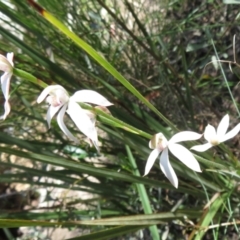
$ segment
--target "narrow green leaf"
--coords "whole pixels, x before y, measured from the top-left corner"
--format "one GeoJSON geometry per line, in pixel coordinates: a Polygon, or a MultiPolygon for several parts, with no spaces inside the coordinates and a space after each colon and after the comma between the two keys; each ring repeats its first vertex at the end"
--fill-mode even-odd
{"type": "Polygon", "coordinates": [[[137,226],[122,226],[120,227],[115,227],[105,230],[99,231],[85,235],[78,237],[72,238],[66,240],[88,240],[92,239],[97,240],[107,240],[124,235],[130,233],[134,232],[142,228],[142,225],[141,227],[137,226]]]}
{"type": "Polygon", "coordinates": [[[199,225],[199,230],[194,230],[191,235],[193,238],[193,235],[195,235],[194,239],[197,240],[201,240],[205,234],[208,226],[213,220],[215,216],[218,212],[221,207],[223,207],[228,195],[227,193],[220,195],[217,199],[216,198],[206,211],[203,216],[199,225]]]}
{"type": "MultiPolygon", "coordinates": [[[[77,163],[69,159],[67,159],[60,157],[46,156],[48,155],[39,154],[28,152],[24,152],[19,150],[7,148],[8,147],[0,147],[0,152],[3,152],[21,157],[27,158],[38,161],[64,167],[68,169],[74,170],[75,172],[79,172],[89,174],[93,176],[98,176],[115,179],[115,180],[119,180],[136,183],[140,183],[150,185],[171,189],[175,189],[174,188],[171,184],[158,181],[146,178],[147,177],[140,177],[129,175],[130,174],[121,173],[107,169],[105,169],[97,167],[90,166],[86,164],[81,163],[77,163]]],[[[191,189],[180,187],[179,187],[178,191],[193,194],[195,193],[195,191],[191,189]]],[[[199,197],[204,197],[204,193],[200,193],[199,191],[199,197]]]]}
{"type": "MultiPolygon", "coordinates": [[[[60,222],[55,222],[42,221],[28,220],[10,219],[0,219],[0,228],[12,228],[26,226],[35,226],[52,227],[61,226],[64,224],[60,222]]],[[[74,224],[73,223],[69,223],[65,222],[64,225],[66,224],[66,225],[70,226],[74,226],[74,224]]]]}
{"type": "Polygon", "coordinates": [[[174,129],[176,129],[176,127],[153,106],[139,91],[120,74],[113,66],[94,49],[88,44],[74,33],[70,31],[67,27],[51,14],[33,1],[31,0],[27,1],[47,20],[58,29],[85,51],[94,59],[105,69],[113,76],[122,84],[135,96],[140,100],[160,117],[166,124],[170,126],[174,129]]]}

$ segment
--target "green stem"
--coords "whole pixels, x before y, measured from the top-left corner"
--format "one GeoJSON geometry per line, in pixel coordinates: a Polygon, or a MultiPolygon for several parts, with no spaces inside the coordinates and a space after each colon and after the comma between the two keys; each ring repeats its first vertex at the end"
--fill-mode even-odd
{"type": "MultiPolygon", "coordinates": [[[[139,184],[137,183],[134,185],[136,185],[140,199],[141,199],[142,206],[145,214],[153,214],[150,201],[145,187],[143,184],[139,184]]],[[[126,150],[127,152],[128,158],[131,164],[133,169],[132,171],[133,175],[137,176],[141,176],[139,171],[135,160],[132,154],[131,150],[128,145],[125,145],[126,150]]],[[[160,237],[158,231],[157,225],[152,225],[154,226],[149,227],[152,237],[153,240],[160,240],[160,237]]]]}
{"type": "Polygon", "coordinates": [[[152,136],[149,134],[130,125],[118,119],[107,113],[106,113],[98,108],[95,108],[89,105],[84,103],[80,103],[80,105],[84,108],[92,111],[96,113],[100,116],[101,121],[106,123],[109,125],[116,127],[121,128],[125,130],[133,133],[144,137],[148,139],[151,139],[152,136]]]}
{"type": "Polygon", "coordinates": [[[29,73],[24,71],[20,69],[14,68],[13,70],[13,74],[16,76],[20,77],[27,80],[28,81],[33,83],[43,88],[46,88],[48,85],[41,80],[35,77],[29,73]]]}

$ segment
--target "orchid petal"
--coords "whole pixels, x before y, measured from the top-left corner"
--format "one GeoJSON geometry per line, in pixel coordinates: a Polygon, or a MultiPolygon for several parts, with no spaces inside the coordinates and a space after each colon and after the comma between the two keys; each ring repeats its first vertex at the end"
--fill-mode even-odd
{"type": "Polygon", "coordinates": [[[92,111],[84,109],[82,109],[90,119],[93,125],[95,126],[96,120],[96,116],[92,111]]]}
{"type": "Polygon", "coordinates": [[[5,72],[1,77],[1,85],[2,91],[4,95],[6,101],[8,101],[9,97],[10,82],[12,75],[12,73],[5,72]]]}
{"type": "Polygon", "coordinates": [[[7,99],[4,104],[4,108],[5,110],[4,115],[0,116],[0,120],[5,120],[8,114],[10,113],[11,107],[7,99]]]}
{"type": "Polygon", "coordinates": [[[1,88],[5,99],[4,108],[5,109],[4,113],[0,118],[4,120],[10,112],[11,108],[11,107],[8,101],[9,99],[10,80],[11,80],[13,68],[13,53],[8,53],[7,56],[7,58],[2,55],[0,55],[0,70],[4,71],[4,73],[1,77],[1,88]]]}
{"type": "MultiPolygon", "coordinates": [[[[91,143],[93,144],[96,149],[99,154],[100,152],[100,150],[98,146],[98,140],[94,141],[93,142],[90,138],[91,143]]],[[[91,144],[90,145],[91,147],[91,144]]]]}
{"type": "Polygon", "coordinates": [[[204,134],[204,138],[209,142],[211,142],[212,139],[217,139],[216,129],[211,125],[209,123],[208,125],[205,129],[204,134]]]}
{"type": "Polygon", "coordinates": [[[154,143],[154,139],[152,139],[148,142],[150,143],[148,144],[150,149],[155,149],[156,148],[156,144],[154,143]]]}
{"type": "Polygon", "coordinates": [[[222,119],[219,124],[217,130],[217,138],[220,139],[225,135],[229,126],[229,116],[227,113],[222,119]]]}
{"type": "Polygon", "coordinates": [[[193,155],[188,149],[181,145],[177,144],[173,143],[175,144],[170,144],[168,147],[172,154],[183,163],[188,167],[193,170],[197,172],[201,172],[200,166],[198,162],[193,155]]]}
{"type": "Polygon", "coordinates": [[[75,137],[72,134],[68,129],[65,124],[63,120],[65,112],[66,112],[67,104],[64,104],[62,108],[59,112],[57,117],[57,121],[59,126],[61,129],[68,137],[70,139],[77,143],[80,141],[75,137]]]}
{"type": "Polygon", "coordinates": [[[146,176],[150,171],[153,166],[156,159],[161,151],[157,149],[154,149],[150,154],[147,160],[147,163],[146,163],[144,176],[146,176]]]}
{"type": "Polygon", "coordinates": [[[0,70],[6,72],[12,72],[13,66],[6,57],[0,54],[0,70]]]}
{"type": "Polygon", "coordinates": [[[6,57],[9,62],[13,68],[14,65],[13,62],[14,53],[12,51],[11,53],[7,53],[7,57],[6,57]]]}
{"type": "Polygon", "coordinates": [[[195,132],[189,131],[182,131],[184,132],[180,132],[174,135],[169,141],[169,143],[175,143],[185,141],[190,141],[200,139],[202,136],[203,135],[195,132]]]}
{"type": "MultiPolygon", "coordinates": [[[[58,111],[62,106],[59,106],[55,107],[50,105],[48,109],[46,119],[47,117],[48,128],[52,127],[51,126],[51,121],[52,119],[58,111]]],[[[66,109],[65,110],[66,112],[66,109]]]]}
{"type": "Polygon", "coordinates": [[[105,97],[95,91],[91,90],[79,90],[72,96],[72,100],[76,102],[84,102],[98,105],[103,106],[109,106],[113,105],[112,103],[108,101],[105,97]]]}
{"type": "Polygon", "coordinates": [[[83,133],[89,138],[92,140],[93,144],[97,146],[98,141],[97,132],[95,127],[88,115],[85,112],[79,105],[79,104],[72,100],[72,96],[69,100],[68,108],[67,112],[73,121],[82,133],[83,133]]]}
{"type": "Polygon", "coordinates": [[[7,116],[10,112],[11,108],[9,102],[8,103],[9,98],[9,94],[10,82],[12,75],[12,73],[9,73],[5,72],[1,77],[1,85],[2,91],[4,95],[5,100],[4,107],[5,110],[3,115],[0,118],[1,120],[5,120],[7,116]]]}
{"type": "Polygon", "coordinates": [[[38,104],[42,102],[49,94],[54,88],[54,86],[49,86],[45,88],[41,93],[37,99],[37,102],[38,104]]]}
{"type": "Polygon", "coordinates": [[[176,188],[178,188],[178,179],[175,172],[172,167],[169,160],[168,153],[168,148],[164,149],[160,157],[160,167],[165,176],[168,178],[172,185],[176,188]]]}
{"type": "Polygon", "coordinates": [[[240,123],[236,126],[224,136],[220,139],[220,142],[223,142],[228,140],[234,137],[239,133],[240,129],[240,123]]]}
{"type": "Polygon", "coordinates": [[[196,145],[192,147],[191,146],[191,150],[196,150],[194,151],[202,152],[206,151],[212,147],[213,145],[212,144],[208,142],[209,143],[207,143],[200,145],[196,145]]]}
{"type": "Polygon", "coordinates": [[[61,90],[59,91],[61,91],[65,94],[68,95],[66,91],[62,86],[58,85],[52,85],[47,87],[41,92],[41,93],[38,98],[37,101],[37,103],[41,103],[49,94],[55,91],[61,90]]]}

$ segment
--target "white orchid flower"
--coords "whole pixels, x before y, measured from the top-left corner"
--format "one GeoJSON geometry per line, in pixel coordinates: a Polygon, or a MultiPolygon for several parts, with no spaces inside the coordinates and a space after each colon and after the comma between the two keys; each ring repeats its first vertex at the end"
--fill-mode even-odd
{"type": "Polygon", "coordinates": [[[235,126],[232,130],[227,133],[227,130],[229,126],[229,116],[227,113],[222,119],[219,124],[217,130],[211,125],[209,123],[208,125],[205,129],[204,133],[204,137],[208,142],[204,144],[200,145],[193,146],[191,149],[199,152],[203,152],[209,149],[214,146],[215,146],[232,138],[237,135],[240,130],[240,123],[235,126]]]}
{"type": "Polygon", "coordinates": [[[50,105],[47,112],[47,122],[50,129],[51,120],[58,111],[57,120],[59,126],[64,133],[72,140],[77,143],[79,142],[77,138],[73,136],[64,123],[63,119],[66,111],[80,131],[86,135],[92,142],[98,151],[98,139],[97,132],[95,126],[95,115],[91,111],[87,110],[81,108],[78,102],[83,102],[95,104],[106,107],[112,105],[107,99],[100,94],[94,91],[90,90],[81,90],[76,92],[73,96],[69,97],[68,93],[62,86],[58,85],[53,85],[45,88],[37,99],[37,103],[41,103],[45,98],[50,105]]]}
{"type": "Polygon", "coordinates": [[[4,72],[4,73],[1,77],[1,87],[5,100],[4,108],[5,110],[4,114],[1,117],[0,115],[0,119],[4,120],[10,112],[11,108],[8,99],[9,101],[9,94],[10,82],[13,72],[13,66],[14,66],[13,62],[13,58],[14,54],[12,53],[7,53],[7,57],[4,56],[0,54],[0,70],[4,72]]]}
{"type": "Polygon", "coordinates": [[[147,161],[145,169],[145,175],[147,175],[152,167],[157,157],[161,152],[160,159],[160,167],[165,176],[166,176],[175,188],[179,187],[178,186],[178,179],[170,163],[168,153],[168,148],[172,154],[188,167],[193,170],[197,172],[201,172],[199,164],[191,152],[186,148],[178,144],[178,142],[195,140],[199,139],[203,135],[190,131],[184,131],[176,134],[168,141],[162,133],[159,133],[153,136],[149,143],[149,147],[154,150],[150,154],[147,161]]]}

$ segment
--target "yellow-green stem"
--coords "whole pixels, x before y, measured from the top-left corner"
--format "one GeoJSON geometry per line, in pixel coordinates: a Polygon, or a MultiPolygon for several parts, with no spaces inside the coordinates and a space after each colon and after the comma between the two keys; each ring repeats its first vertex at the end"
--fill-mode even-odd
{"type": "Polygon", "coordinates": [[[48,85],[41,80],[35,77],[29,73],[24,71],[20,69],[15,68],[14,67],[13,72],[14,75],[22,78],[39,86],[43,88],[46,88],[48,85]]]}

